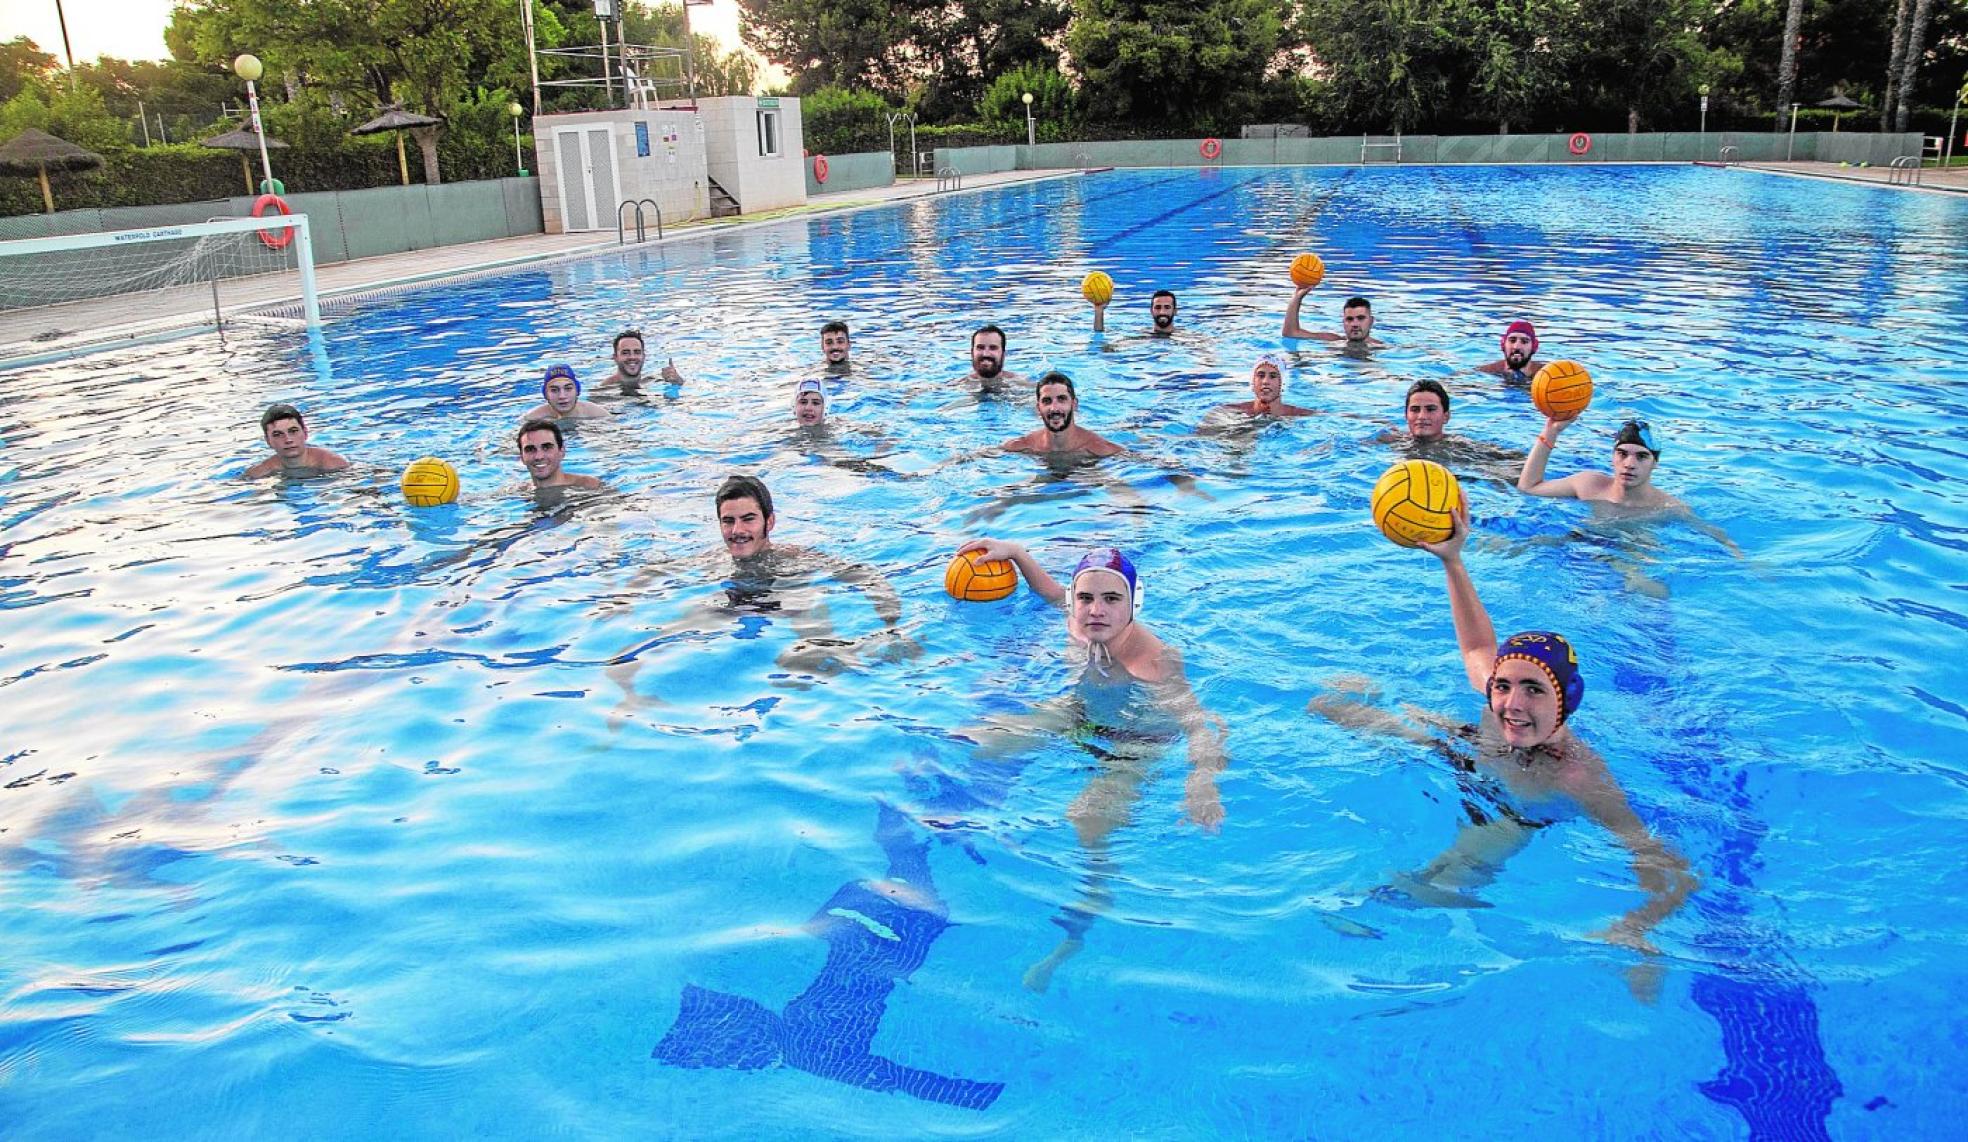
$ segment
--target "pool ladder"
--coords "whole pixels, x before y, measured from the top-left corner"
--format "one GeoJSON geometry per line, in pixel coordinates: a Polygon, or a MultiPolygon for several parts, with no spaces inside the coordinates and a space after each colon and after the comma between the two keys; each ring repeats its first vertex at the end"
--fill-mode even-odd
{"type": "Polygon", "coordinates": [[[1911,156],[1902,156],[1892,160],[1889,165],[1888,174],[1888,185],[1901,185],[1914,186],[1921,185],[1923,176],[1922,159],[1911,156]]]}
{"type": "Polygon", "coordinates": [[[1732,145],[1721,146],[1718,155],[1718,160],[1721,165],[1739,165],[1741,160],[1739,147],[1732,145]]]}
{"type": "Polygon", "coordinates": [[[952,166],[945,166],[937,171],[937,191],[942,192],[946,190],[962,190],[962,175],[952,166]]]}
{"type": "Polygon", "coordinates": [[[1392,151],[1388,161],[1398,165],[1402,160],[1402,144],[1401,137],[1398,133],[1391,137],[1376,137],[1363,134],[1362,138],[1360,160],[1361,165],[1366,165],[1374,151],[1392,151]]]}
{"type": "Polygon", "coordinates": [[[618,245],[626,243],[624,214],[633,206],[634,212],[634,224],[638,245],[646,240],[646,221],[644,208],[645,203],[654,215],[659,242],[664,236],[662,218],[659,205],[651,199],[642,198],[633,200],[625,200],[618,207],[617,217],[618,225],[618,245]]]}

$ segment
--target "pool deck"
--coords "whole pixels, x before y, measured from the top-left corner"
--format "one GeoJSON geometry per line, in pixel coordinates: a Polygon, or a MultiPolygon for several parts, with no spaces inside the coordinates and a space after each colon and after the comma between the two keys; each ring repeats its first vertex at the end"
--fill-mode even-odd
{"type": "MultiPolygon", "coordinates": [[[[0,367],[17,367],[119,344],[159,340],[212,326],[212,288],[205,284],[0,313],[0,367]]],[[[317,269],[317,294],[323,300],[463,274],[598,254],[619,247],[615,239],[599,231],[571,234],[540,234],[404,252],[322,266],[317,269]]],[[[683,241],[706,232],[863,208],[938,194],[935,180],[914,180],[890,186],[812,196],[804,207],[724,219],[695,221],[668,228],[666,241],[683,241]]],[[[233,309],[297,301],[295,276],[285,273],[225,281],[219,286],[222,302],[233,309]]],[[[1823,162],[1745,163],[1743,168],[1767,173],[1886,185],[1890,173],[1882,168],[1858,168],[1823,162]]],[[[1968,167],[1926,170],[1917,191],[1968,194],[1968,167]]],[[[1073,170],[1040,170],[966,176],[964,191],[1073,174],[1073,170]]]]}
{"type": "MultiPolygon", "coordinates": [[[[161,340],[213,326],[212,286],[203,284],[0,313],[0,367],[17,367],[115,345],[161,340]]],[[[539,234],[402,252],[317,267],[317,296],[323,300],[463,274],[598,254],[621,248],[614,237],[598,231],[566,234],[539,234]]],[[[685,241],[708,232],[851,210],[938,194],[936,180],[926,178],[884,187],[812,196],[804,207],[714,220],[700,220],[666,228],[666,241],[685,241]]],[[[291,272],[222,281],[218,288],[225,308],[255,307],[298,301],[296,277],[291,272]]],[[[1069,170],[1039,170],[965,177],[963,191],[1077,173],[1069,170]]]]}
{"type": "MultiPolygon", "coordinates": [[[[1882,167],[1861,167],[1843,166],[1837,163],[1814,162],[1753,162],[1740,164],[1745,168],[1771,173],[1883,185],[1888,185],[1891,172],[1882,167]]],[[[1968,165],[1946,168],[1927,168],[1921,172],[1921,182],[1916,186],[1898,188],[1936,192],[1968,194],[1968,165]]]]}

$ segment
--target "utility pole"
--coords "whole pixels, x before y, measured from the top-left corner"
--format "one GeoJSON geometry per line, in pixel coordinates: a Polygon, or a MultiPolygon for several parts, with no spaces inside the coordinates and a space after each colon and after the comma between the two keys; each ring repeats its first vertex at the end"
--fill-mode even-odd
{"type": "Polygon", "coordinates": [[[532,0],[520,0],[521,21],[529,59],[529,70],[532,86],[533,113],[537,117],[541,112],[541,103],[534,21],[532,9],[532,0]]]}
{"type": "Polygon", "coordinates": [[[63,41],[64,52],[67,63],[68,76],[71,95],[77,91],[77,79],[72,51],[63,8],[61,0],[55,0],[55,4],[63,41]]]}

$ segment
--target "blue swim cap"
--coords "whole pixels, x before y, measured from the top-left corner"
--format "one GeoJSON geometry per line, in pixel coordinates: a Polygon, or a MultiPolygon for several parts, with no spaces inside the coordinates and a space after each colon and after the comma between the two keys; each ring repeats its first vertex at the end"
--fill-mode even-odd
{"type": "Polygon", "coordinates": [[[564,364],[556,364],[548,367],[543,378],[541,385],[542,396],[544,400],[547,385],[553,380],[561,378],[571,380],[575,383],[577,400],[581,391],[581,383],[571,366],[564,364]]]}
{"type": "Polygon", "coordinates": [[[1120,575],[1128,585],[1133,607],[1138,611],[1142,602],[1142,592],[1135,567],[1117,548],[1107,547],[1092,550],[1085,555],[1073,571],[1072,582],[1076,584],[1082,575],[1092,571],[1104,571],[1120,575]]]}
{"type": "Polygon", "coordinates": [[[1548,677],[1554,690],[1561,698],[1560,725],[1569,718],[1581,705],[1584,687],[1575,650],[1563,636],[1552,632],[1531,631],[1513,635],[1499,646],[1492,670],[1492,680],[1496,666],[1508,660],[1524,660],[1539,666],[1548,677]]]}
{"type": "Polygon", "coordinates": [[[1658,460],[1661,454],[1648,422],[1639,420],[1628,420],[1621,427],[1616,436],[1615,447],[1621,444],[1636,444],[1648,450],[1658,460]]]}

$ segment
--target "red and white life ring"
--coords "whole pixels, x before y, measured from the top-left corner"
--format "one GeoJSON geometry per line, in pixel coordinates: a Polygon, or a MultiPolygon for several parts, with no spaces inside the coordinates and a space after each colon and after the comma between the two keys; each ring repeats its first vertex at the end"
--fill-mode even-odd
{"type": "MultiPolygon", "coordinates": [[[[269,208],[276,210],[280,216],[287,216],[292,213],[288,205],[277,195],[269,193],[260,195],[252,207],[251,216],[255,218],[263,217],[269,208]]],[[[262,230],[257,233],[259,238],[270,250],[281,250],[292,242],[296,228],[290,226],[279,230],[262,230]]]]}
{"type": "Polygon", "coordinates": [[[1575,156],[1581,156],[1586,154],[1591,150],[1592,141],[1590,135],[1579,131],[1571,136],[1568,143],[1569,152],[1575,156]]]}
{"type": "Polygon", "coordinates": [[[812,158],[813,173],[816,182],[823,184],[827,181],[830,169],[827,158],[823,155],[817,155],[812,158]]]}
{"type": "Polygon", "coordinates": [[[1222,154],[1222,144],[1219,139],[1213,137],[1204,139],[1200,145],[1200,152],[1203,158],[1211,160],[1217,159],[1222,154]]]}

